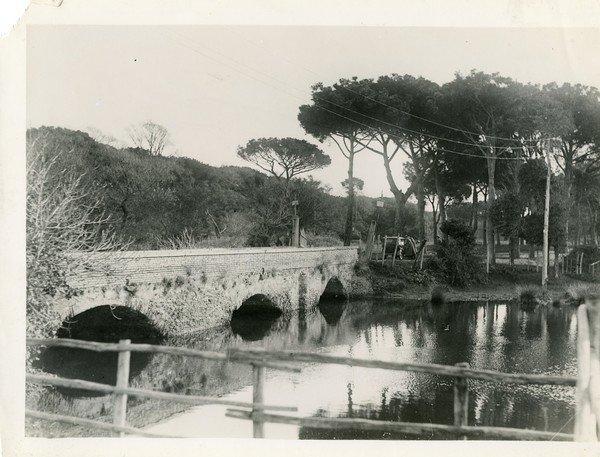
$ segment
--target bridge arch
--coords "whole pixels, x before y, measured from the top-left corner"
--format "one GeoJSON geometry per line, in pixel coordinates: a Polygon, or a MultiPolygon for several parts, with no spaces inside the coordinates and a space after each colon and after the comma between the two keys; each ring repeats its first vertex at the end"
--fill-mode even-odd
{"type": "Polygon", "coordinates": [[[278,316],[282,314],[282,311],[275,301],[267,295],[262,293],[256,293],[244,299],[239,307],[232,312],[232,317],[235,315],[242,315],[259,314],[263,315],[272,314],[278,316]]]}
{"type": "Polygon", "coordinates": [[[333,300],[331,299],[339,300],[348,298],[348,294],[344,285],[337,276],[332,276],[328,281],[320,296],[320,300],[333,300]]]}
{"type": "Polygon", "coordinates": [[[256,341],[262,339],[271,329],[275,323],[281,316],[283,312],[270,298],[263,294],[254,294],[243,301],[240,307],[232,312],[230,324],[232,332],[240,337],[245,341],[256,341]]]}
{"type": "MultiPolygon", "coordinates": [[[[99,305],[70,316],[65,319],[55,335],[59,338],[106,342],[117,342],[122,339],[130,339],[134,343],[159,343],[163,338],[163,334],[145,314],[128,306],[114,305],[99,305]]],[[[86,350],[61,347],[50,347],[42,350],[36,366],[47,372],[63,377],[80,379],[114,385],[116,381],[116,372],[114,368],[117,362],[118,352],[104,352],[92,353],[86,350]]],[[[152,356],[151,354],[133,352],[131,356],[130,379],[138,375],[149,362],[152,356]]],[[[105,395],[102,393],[78,389],[56,388],[67,396],[82,397],[105,395]]]]}

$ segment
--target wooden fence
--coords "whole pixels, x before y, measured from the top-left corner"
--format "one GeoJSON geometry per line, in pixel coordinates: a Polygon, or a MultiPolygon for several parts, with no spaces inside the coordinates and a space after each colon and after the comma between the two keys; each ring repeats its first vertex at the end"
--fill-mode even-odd
{"type": "Polygon", "coordinates": [[[265,368],[270,368],[278,370],[297,372],[302,371],[299,367],[266,360],[256,357],[251,359],[245,358],[228,357],[225,353],[206,351],[177,347],[143,344],[131,344],[130,340],[122,340],[118,343],[103,343],[70,339],[27,339],[27,346],[64,347],[82,349],[99,352],[118,352],[117,377],[115,386],[77,379],[71,379],[31,373],[26,375],[26,382],[37,384],[80,389],[112,394],[114,398],[113,423],[109,424],[105,422],[29,410],[25,410],[26,417],[67,423],[111,431],[122,437],[126,434],[154,437],[167,437],[127,426],[126,421],[126,405],[129,396],[159,400],[164,400],[191,405],[214,404],[250,408],[252,412],[268,410],[279,411],[297,411],[296,407],[269,405],[263,404],[262,395],[265,368]],[[253,402],[232,401],[220,398],[177,394],[128,387],[130,360],[130,352],[156,353],[218,361],[247,364],[252,366],[255,380],[253,402]]]}
{"type": "Polygon", "coordinates": [[[131,344],[129,340],[123,340],[118,343],[103,343],[64,339],[27,339],[27,345],[59,346],[98,351],[118,352],[117,377],[115,386],[75,379],[69,379],[37,374],[27,374],[26,382],[110,393],[114,396],[113,424],[97,421],[36,411],[26,411],[26,417],[62,422],[108,430],[122,437],[126,434],[164,437],[126,425],[126,412],[127,398],[131,396],[171,401],[193,405],[208,404],[219,404],[236,408],[225,411],[227,417],[252,420],[254,438],[264,438],[264,424],[268,422],[326,429],[347,429],[392,432],[414,435],[429,435],[433,433],[448,433],[464,439],[560,440],[598,441],[600,425],[600,298],[591,298],[577,309],[578,333],[577,343],[578,377],[498,372],[472,368],[464,362],[453,366],[445,365],[373,360],[297,351],[272,351],[256,349],[230,349],[225,353],[205,351],[176,347],[139,344],[131,344]],[[297,411],[296,407],[264,404],[265,374],[267,368],[296,372],[301,372],[300,363],[334,364],[377,369],[418,372],[454,378],[454,421],[453,425],[424,423],[416,423],[347,418],[302,417],[272,413],[297,411]],[[468,379],[502,383],[565,386],[576,387],[575,435],[562,433],[501,427],[468,425],[468,379]],[[248,364],[253,367],[253,389],[252,402],[233,401],[220,398],[175,394],[128,387],[130,352],[157,353],[219,361],[248,364]]]}

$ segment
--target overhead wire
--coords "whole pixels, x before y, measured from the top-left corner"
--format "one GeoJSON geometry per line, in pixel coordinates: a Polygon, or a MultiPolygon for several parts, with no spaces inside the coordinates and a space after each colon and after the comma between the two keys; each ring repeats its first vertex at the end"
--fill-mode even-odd
{"type": "MultiPolygon", "coordinates": [[[[345,90],[361,96],[365,98],[381,105],[412,117],[450,130],[477,137],[486,136],[486,138],[507,141],[514,141],[514,138],[490,135],[486,135],[479,132],[473,132],[429,119],[409,112],[400,108],[393,106],[347,87],[343,86],[338,86],[345,90]]],[[[276,53],[269,49],[244,37],[243,37],[246,42],[255,46],[256,47],[263,49],[277,57],[281,58],[303,70],[320,78],[320,75],[312,70],[305,67],[292,61],[286,57],[276,53]]],[[[523,141],[529,141],[533,142],[549,140],[553,138],[543,138],[541,139],[526,139],[523,141]]],[[[240,37],[242,35],[235,31],[240,37]]]]}
{"type": "MultiPolygon", "coordinates": [[[[394,124],[354,110],[319,96],[312,94],[311,97],[316,98],[322,101],[357,115],[391,127],[395,129],[430,138],[461,145],[471,146],[476,146],[474,143],[436,136],[432,134],[411,129],[394,124]]],[[[304,94],[302,90],[292,87],[288,83],[262,71],[249,66],[231,57],[226,56],[211,48],[211,51],[216,53],[229,60],[237,64],[250,70],[263,75],[277,82],[282,85],[304,94]]],[[[528,151],[527,147],[512,145],[514,146],[497,146],[483,145],[487,148],[492,148],[503,151],[509,148],[512,150],[521,150],[528,151]]],[[[212,57],[205,54],[206,53],[199,52],[200,54],[217,61],[212,57]]],[[[524,140],[527,141],[541,141],[539,140],[524,140]]],[[[511,141],[517,141],[514,137],[511,141]]]]}
{"type": "MultiPolygon", "coordinates": [[[[435,136],[403,127],[363,114],[325,99],[319,98],[323,101],[362,117],[365,117],[380,123],[389,125],[396,129],[407,131],[439,140],[451,142],[469,146],[474,148],[479,147],[489,148],[489,146],[463,142],[435,136]]],[[[296,95],[292,94],[281,88],[273,85],[251,74],[246,73],[231,65],[222,62],[210,55],[198,50],[197,48],[184,44],[188,49],[222,65],[227,66],[235,71],[244,75],[256,81],[266,85],[304,102],[304,99],[296,95]]],[[[282,85],[300,92],[300,90],[292,87],[287,83],[259,70],[255,69],[227,56],[224,56],[217,51],[213,51],[245,68],[266,76],[278,82],[282,85]]],[[[359,125],[368,128],[373,128],[368,124],[354,119],[322,106],[315,105],[320,109],[359,125]]],[[[459,151],[456,151],[438,147],[436,150],[452,154],[479,158],[483,158],[486,156],[459,151]]],[[[527,160],[523,157],[515,157],[493,156],[499,160],[517,160],[522,161],[527,160]]],[[[407,138],[387,132],[388,136],[399,140],[404,143],[407,138]]],[[[527,150],[530,148],[512,146],[496,149],[527,150]]],[[[175,34],[184,39],[188,38],[181,35],[175,34]]],[[[314,98],[314,93],[313,95],[305,94],[314,98]]]]}

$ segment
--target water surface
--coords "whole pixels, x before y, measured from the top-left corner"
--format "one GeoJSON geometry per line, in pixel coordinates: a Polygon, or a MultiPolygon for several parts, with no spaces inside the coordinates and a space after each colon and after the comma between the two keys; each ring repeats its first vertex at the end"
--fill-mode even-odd
{"type": "MultiPolygon", "coordinates": [[[[323,303],[319,308],[291,313],[241,314],[228,326],[169,339],[164,344],[222,351],[232,347],[307,351],[362,358],[452,365],[466,361],[474,368],[513,372],[575,375],[576,369],[576,319],[572,308],[538,308],[532,311],[522,310],[518,305],[504,302],[456,302],[434,307],[430,303],[377,300],[323,303]]],[[[302,373],[290,373],[267,369],[264,403],[297,406],[299,416],[318,417],[367,418],[382,420],[453,424],[453,379],[441,376],[324,364],[302,364],[302,373]]],[[[469,425],[488,425],[573,433],[574,388],[542,386],[507,385],[469,380],[469,425]]],[[[154,354],[133,370],[131,386],[177,393],[216,396],[250,402],[252,397],[251,369],[245,365],[205,361],[154,354]]],[[[252,422],[225,417],[226,406],[210,405],[189,408],[168,403],[130,399],[128,405],[128,423],[154,432],[189,437],[252,437],[252,422]]],[[[274,424],[265,424],[266,438],[315,439],[418,439],[413,436],[374,432],[334,431],[274,424]]],[[[109,419],[113,401],[108,397],[82,397],[75,391],[68,400],[62,391],[60,401],[52,400],[54,411],[92,417],[102,413],[109,419]]],[[[90,372],[105,373],[116,367],[116,359],[87,357],[85,365],[73,357],[64,356],[46,369],[63,370],[73,377],[90,378],[90,372]]],[[[438,435],[420,439],[454,439],[458,437],[438,435]]]]}
{"type": "MultiPolygon", "coordinates": [[[[203,342],[202,347],[218,350],[234,347],[304,350],[336,355],[385,360],[445,364],[468,362],[471,367],[509,372],[557,374],[575,374],[575,350],[576,324],[572,309],[538,308],[532,311],[521,310],[518,305],[505,303],[451,303],[437,307],[426,304],[360,300],[345,304],[335,303],[310,311],[281,316],[258,339],[253,325],[249,323],[250,335],[240,335],[223,328],[222,340],[203,342]]],[[[265,403],[298,406],[300,416],[367,418],[392,421],[427,422],[449,424],[453,423],[453,378],[433,375],[319,364],[304,364],[301,375],[268,370],[265,392],[265,403]]],[[[574,388],[508,385],[469,380],[469,424],[502,426],[568,433],[573,432],[574,388]]],[[[248,437],[252,434],[250,422],[224,417],[225,407],[203,405],[149,428],[154,431],[192,436],[248,437]]],[[[332,431],[273,424],[266,424],[266,436],[273,438],[332,439],[415,439],[415,437],[374,432],[332,431]]],[[[251,400],[251,383],[249,375],[239,386],[232,389],[225,398],[251,400]]],[[[452,436],[428,436],[435,439],[456,438],[452,436]]]]}

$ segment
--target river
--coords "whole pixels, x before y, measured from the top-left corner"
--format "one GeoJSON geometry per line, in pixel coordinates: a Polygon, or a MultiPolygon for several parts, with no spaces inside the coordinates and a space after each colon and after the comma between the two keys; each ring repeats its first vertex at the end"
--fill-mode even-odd
{"type": "MultiPolygon", "coordinates": [[[[304,350],[328,354],[385,360],[445,364],[468,362],[471,367],[511,372],[575,375],[576,371],[576,317],[572,308],[537,307],[534,311],[524,311],[516,304],[504,302],[455,302],[437,306],[415,302],[376,299],[325,303],[314,309],[264,318],[242,316],[229,326],[171,339],[165,343],[221,351],[233,347],[304,350]]],[[[265,403],[298,407],[298,416],[371,418],[381,420],[453,424],[453,379],[441,376],[320,364],[302,364],[302,373],[294,373],[267,369],[265,403]]],[[[573,433],[574,388],[560,387],[507,385],[469,380],[469,424],[514,427],[566,433],[573,433]]],[[[218,395],[229,400],[252,401],[251,368],[237,364],[225,364],[156,355],[139,361],[130,381],[133,386],[200,395],[218,395]]],[[[252,422],[225,417],[226,406],[210,405],[169,410],[167,404],[130,400],[128,421],[153,432],[188,437],[252,437],[252,422]]],[[[265,424],[266,438],[311,439],[412,439],[416,437],[374,432],[334,431],[275,424],[265,424]]],[[[442,435],[421,437],[425,439],[457,438],[442,435]]],[[[98,398],[78,399],[97,406],[98,398]]]]}

